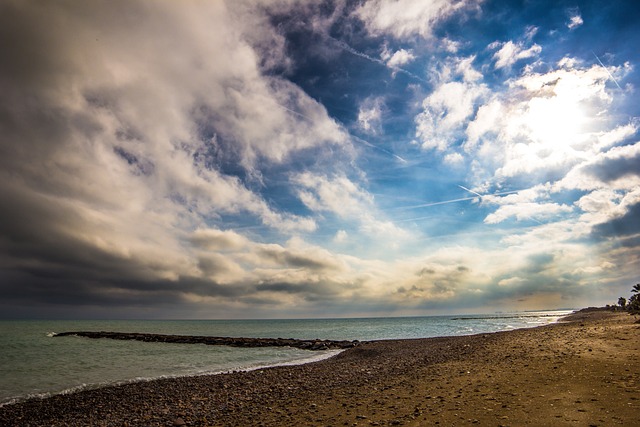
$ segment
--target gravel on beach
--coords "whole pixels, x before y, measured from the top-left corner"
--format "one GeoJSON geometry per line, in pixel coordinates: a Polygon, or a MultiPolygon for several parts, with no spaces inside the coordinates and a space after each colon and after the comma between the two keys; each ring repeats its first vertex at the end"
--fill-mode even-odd
{"type": "Polygon", "coordinates": [[[640,325],[627,313],[593,312],[579,314],[569,321],[536,328],[460,337],[379,341],[364,343],[323,361],[303,365],[277,367],[244,372],[141,382],[31,400],[0,407],[0,426],[372,426],[471,425],[512,426],[571,425],[588,426],[637,425],[640,412],[640,325]]]}

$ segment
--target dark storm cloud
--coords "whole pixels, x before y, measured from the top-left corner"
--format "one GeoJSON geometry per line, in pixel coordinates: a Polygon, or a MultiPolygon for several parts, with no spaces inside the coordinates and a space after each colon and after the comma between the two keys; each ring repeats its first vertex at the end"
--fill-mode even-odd
{"type": "Polygon", "coordinates": [[[115,253],[95,245],[84,233],[90,234],[92,230],[91,226],[77,209],[73,206],[40,194],[34,194],[6,184],[0,184],[0,197],[6,204],[0,216],[0,246],[5,254],[5,264],[13,264],[15,269],[22,270],[39,277],[53,276],[71,280],[75,277],[90,279],[115,279],[126,277],[134,280],[153,277],[163,268],[162,261],[146,265],[134,256],[119,256],[115,253]]]}
{"type": "MultiPolygon", "coordinates": [[[[624,215],[601,224],[599,224],[593,229],[592,234],[593,237],[602,238],[622,238],[640,233],[640,203],[636,203],[628,209],[624,215]]],[[[627,246],[633,245],[633,240],[625,241],[627,246]]],[[[635,248],[640,248],[640,244],[637,244],[635,248]]],[[[634,241],[637,243],[637,239],[634,241]]]]}
{"type": "Polygon", "coordinates": [[[336,294],[337,289],[333,286],[323,283],[300,283],[275,282],[271,283],[264,283],[256,286],[256,290],[259,292],[271,292],[295,295],[299,295],[308,301],[318,300],[319,299],[324,300],[329,299],[336,294]]]}
{"type": "Polygon", "coordinates": [[[277,247],[269,246],[265,246],[257,250],[258,255],[263,258],[274,262],[278,264],[298,268],[303,268],[313,270],[333,270],[341,268],[334,260],[328,257],[324,259],[320,256],[315,256],[312,254],[297,253],[277,247]]]}
{"type": "Polygon", "coordinates": [[[640,150],[633,150],[633,146],[627,146],[629,147],[613,150],[604,158],[599,161],[585,167],[584,172],[603,182],[609,183],[625,177],[630,178],[640,176],[640,150]]]}
{"type": "Polygon", "coordinates": [[[57,275],[54,269],[50,268],[44,271],[45,277],[37,272],[26,270],[5,272],[0,289],[3,295],[3,304],[45,304],[72,307],[78,307],[87,305],[104,307],[115,306],[139,306],[173,305],[177,307],[190,305],[189,296],[231,299],[239,298],[251,291],[252,287],[239,285],[227,286],[196,278],[181,278],[177,280],[159,280],[147,281],[131,279],[116,279],[83,277],[75,272],[61,272],[57,275]]]}

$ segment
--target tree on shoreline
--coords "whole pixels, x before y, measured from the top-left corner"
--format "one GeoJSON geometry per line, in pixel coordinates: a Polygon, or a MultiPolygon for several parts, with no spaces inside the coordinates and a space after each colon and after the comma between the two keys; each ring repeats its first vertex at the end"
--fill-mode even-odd
{"type": "Polygon", "coordinates": [[[634,286],[631,291],[633,294],[629,299],[627,305],[627,310],[634,312],[639,311],[640,311],[640,283],[634,286]]]}
{"type": "Polygon", "coordinates": [[[618,300],[618,304],[621,308],[623,310],[627,309],[626,308],[627,301],[624,297],[620,297],[618,300]]]}

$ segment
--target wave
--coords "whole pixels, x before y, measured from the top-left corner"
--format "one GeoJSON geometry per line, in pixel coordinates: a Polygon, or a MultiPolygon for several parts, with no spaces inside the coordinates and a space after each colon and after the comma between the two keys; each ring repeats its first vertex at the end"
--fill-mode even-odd
{"type": "Polygon", "coordinates": [[[571,310],[566,312],[554,312],[550,313],[528,314],[504,314],[488,315],[470,316],[456,317],[449,319],[456,321],[479,320],[490,320],[509,319],[546,318],[551,318],[562,317],[566,315],[571,313],[571,310]]]}

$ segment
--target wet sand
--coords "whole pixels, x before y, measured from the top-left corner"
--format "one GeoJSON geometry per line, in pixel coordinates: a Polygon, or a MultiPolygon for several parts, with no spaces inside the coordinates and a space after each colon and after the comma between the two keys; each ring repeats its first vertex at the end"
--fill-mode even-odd
{"type": "Polygon", "coordinates": [[[624,313],[593,312],[576,314],[569,321],[537,328],[471,336],[364,343],[333,358],[310,364],[220,375],[161,380],[110,387],[0,407],[0,426],[381,426],[397,425],[412,426],[438,425],[447,426],[479,425],[484,426],[584,426],[639,425],[640,403],[640,324],[634,323],[637,318],[624,313]]]}

